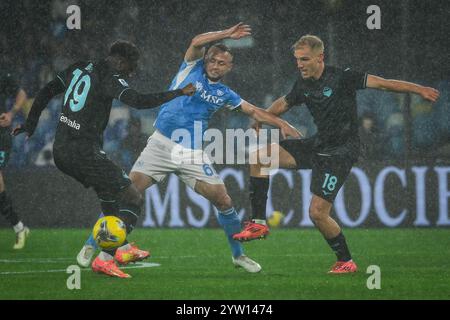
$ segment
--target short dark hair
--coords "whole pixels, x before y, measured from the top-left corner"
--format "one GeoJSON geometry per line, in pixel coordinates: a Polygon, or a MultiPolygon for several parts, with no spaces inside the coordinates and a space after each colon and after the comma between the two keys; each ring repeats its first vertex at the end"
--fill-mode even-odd
{"type": "Polygon", "coordinates": [[[135,44],[129,41],[123,40],[117,40],[110,46],[109,55],[112,56],[116,55],[124,58],[131,62],[135,62],[139,60],[140,54],[139,50],[138,49],[135,44]]]}

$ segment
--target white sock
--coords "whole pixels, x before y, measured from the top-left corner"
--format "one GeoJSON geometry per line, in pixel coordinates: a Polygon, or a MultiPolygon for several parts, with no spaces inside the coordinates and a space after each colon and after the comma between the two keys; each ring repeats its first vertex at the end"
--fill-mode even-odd
{"type": "Polygon", "coordinates": [[[13,228],[15,232],[16,233],[17,233],[23,230],[24,226],[22,222],[20,221],[14,226],[13,227],[13,228]]]}
{"type": "Polygon", "coordinates": [[[104,261],[108,261],[113,260],[113,256],[103,251],[101,251],[99,255],[100,260],[104,261]]]}
{"type": "Polygon", "coordinates": [[[260,219],[253,219],[252,222],[263,225],[266,225],[266,220],[260,219]]]}
{"type": "Polygon", "coordinates": [[[127,244],[120,247],[117,249],[123,250],[127,250],[131,249],[131,246],[128,242],[127,244]]]}

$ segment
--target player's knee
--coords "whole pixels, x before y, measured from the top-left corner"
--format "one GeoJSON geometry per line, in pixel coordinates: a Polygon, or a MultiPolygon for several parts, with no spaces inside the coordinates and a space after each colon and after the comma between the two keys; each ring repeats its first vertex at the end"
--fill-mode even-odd
{"type": "Polygon", "coordinates": [[[216,198],[214,203],[216,207],[219,211],[223,211],[228,209],[232,207],[232,202],[231,197],[226,193],[222,193],[224,194],[219,194],[216,198]]]}
{"type": "Polygon", "coordinates": [[[132,185],[130,185],[125,191],[122,196],[122,202],[138,207],[142,207],[144,203],[144,199],[141,193],[132,185]]]}
{"type": "Polygon", "coordinates": [[[309,215],[312,221],[315,222],[320,221],[327,218],[329,214],[327,206],[319,202],[315,202],[317,203],[311,203],[310,207],[309,208],[309,215]]]}
{"type": "Polygon", "coordinates": [[[135,196],[134,203],[136,206],[141,207],[144,205],[144,198],[141,193],[137,192],[135,196]]]}

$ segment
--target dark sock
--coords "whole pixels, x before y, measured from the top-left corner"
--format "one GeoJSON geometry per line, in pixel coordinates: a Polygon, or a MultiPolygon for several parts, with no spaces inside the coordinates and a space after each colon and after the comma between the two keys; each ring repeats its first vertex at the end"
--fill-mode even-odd
{"type": "Polygon", "coordinates": [[[18,215],[14,210],[12,204],[11,198],[7,195],[6,191],[4,191],[0,193],[0,213],[5,216],[6,220],[10,223],[11,226],[15,226],[20,221],[18,215]]]}
{"type": "Polygon", "coordinates": [[[254,177],[251,176],[250,179],[249,195],[251,203],[252,211],[252,219],[257,219],[266,220],[266,211],[267,195],[269,187],[269,179],[267,176],[266,178],[254,177]]]}
{"type": "Polygon", "coordinates": [[[342,232],[339,235],[334,238],[330,239],[326,239],[331,248],[334,252],[336,254],[338,262],[339,261],[348,261],[352,259],[344,236],[342,232]]]}
{"type": "Polygon", "coordinates": [[[131,204],[124,204],[120,206],[120,211],[119,209],[118,217],[125,223],[127,230],[127,235],[130,234],[136,225],[141,212],[141,208],[138,206],[131,204]]]}
{"type": "Polygon", "coordinates": [[[104,200],[100,199],[100,202],[103,215],[108,216],[118,216],[119,210],[119,205],[118,201],[114,199],[108,200],[104,200]]]}

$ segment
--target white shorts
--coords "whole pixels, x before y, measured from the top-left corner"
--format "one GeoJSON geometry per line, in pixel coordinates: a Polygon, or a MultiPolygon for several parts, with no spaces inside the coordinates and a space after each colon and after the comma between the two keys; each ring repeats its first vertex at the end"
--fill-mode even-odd
{"type": "Polygon", "coordinates": [[[174,173],[186,184],[194,190],[195,184],[197,180],[203,181],[210,184],[225,184],[213,167],[212,163],[206,154],[201,150],[187,149],[167,138],[158,131],[154,131],[156,132],[148,139],[147,144],[132,168],[130,172],[139,172],[151,177],[158,183],[163,181],[170,173],[174,173]]]}

